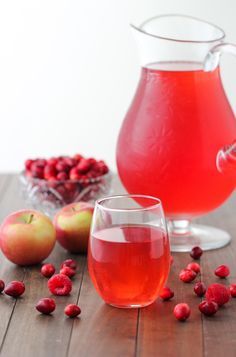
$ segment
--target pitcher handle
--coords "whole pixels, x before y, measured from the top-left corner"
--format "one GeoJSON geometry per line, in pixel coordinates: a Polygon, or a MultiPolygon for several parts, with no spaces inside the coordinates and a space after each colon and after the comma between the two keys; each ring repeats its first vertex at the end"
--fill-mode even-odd
{"type": "MultiPolygon", "coordinates": [[[[227,173],[231,175],[236,175],[236,140],[235,139],[233,143],[221,148],[218,152],[216,158],[216,164],[217,170],[221,173],[227,173]]],[[[204,71],[211,71],[215,70],[219,63],[221,55],[225,53],[231,54],[236,56],[236,45],[229,43],[220,43],[212,48],[208,53],[205,59],[204,64],[204,71]]]]}
{"type": "Polygon", "coordinates": [[[205,59],[204,64],[204,71],[211,71],[215,70],[219,63],[221,55],[224,53],[226,53],[231,54],[236,56],[236,45],[229,43],[221,43],[211,48],[211,49],[208,53],[205,59]]]}

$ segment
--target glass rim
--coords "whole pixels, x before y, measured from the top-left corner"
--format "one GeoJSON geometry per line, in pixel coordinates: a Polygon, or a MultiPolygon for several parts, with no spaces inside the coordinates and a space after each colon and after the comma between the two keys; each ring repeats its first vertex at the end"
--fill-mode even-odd
{"type": "Polygon", "coordinates": [[[135,25],[131,23],[130,22],[130,26],[134,29],[144,34],[158,39],[176,42],[185,43],[194,43],[198,44],[207,43],[213,43],[221,40],[225,38],[225,34],[224,30],[220,27],[210,22],[192,16],[179,14],[165,14],[161,15],[158,15],[151,17],[144,21],[138,26],[135,25]],[[152,20],[159,19],[159,18],[163,18],[165,17],[180,17],[194,20],[208,25],[215,28],[216,29],[221,32],[221,35],[210,40],[188,40],[171,38],[171,37],[152,34],[146,31],[142,28],[145,24],[152,20]]]}
{"type": "Polygon", "coordinates": [[[153,209],[160,207],[162,208],[162,204],[160,199],[156,197],[148,195],[140,194],[121,194],[119,195],[114,195],[101,198],[95,201],[95,207],[99,207],[99,208],[107,211],[120,212],[138,212],[145,211],[153,209]],[[149,199],[154,201],[157,202],[153,204],[146,207],[128,208],[114,208],[106,207],[102,204],[108,200],[119,199],[121,198],[131,198],[129,199],[136,198],[140,198],[149,199]]]}

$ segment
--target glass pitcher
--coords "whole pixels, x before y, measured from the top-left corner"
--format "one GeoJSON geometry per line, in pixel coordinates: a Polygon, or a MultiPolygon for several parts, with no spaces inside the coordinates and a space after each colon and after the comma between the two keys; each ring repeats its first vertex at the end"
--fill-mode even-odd
{"type": "Polygon", "coordinates": [[[227,232],[215,228],[191,224],[192,219],[212,211],[223,203],[234,190],[236,181],[236,122],[222,85],[219,64],[220,55],[225,51],[236,55],[236,46],[223,42],[225,34],[219,27],[191,17],[178,15],[165,15],[151,18],[137,26],[131,25],[139,48],[142,66],[140,79],[136,93],[121,128],[117,145],[117,165],[120,178],[127,191],[132,194],[137,193],[155,196],[161,199],[169,223],[172,251],[188,251],[192,246],[199,245],[205,250],[222,247],[231,240],[227,232]]]}

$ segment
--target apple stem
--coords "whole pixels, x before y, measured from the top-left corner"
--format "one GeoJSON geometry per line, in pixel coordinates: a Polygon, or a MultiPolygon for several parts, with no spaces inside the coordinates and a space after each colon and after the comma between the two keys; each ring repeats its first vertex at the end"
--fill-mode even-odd
{"type": "Polygon", "coordinates": [[[32,221],[34,216],[35,215],[31,214],[27,223],[30,224],[32,221]]]}
{"type": "Polygon", "coordinates": [[[76,212],[76,210],[73,206],[72,208],[72,211],[75,212],[76,212]]]}

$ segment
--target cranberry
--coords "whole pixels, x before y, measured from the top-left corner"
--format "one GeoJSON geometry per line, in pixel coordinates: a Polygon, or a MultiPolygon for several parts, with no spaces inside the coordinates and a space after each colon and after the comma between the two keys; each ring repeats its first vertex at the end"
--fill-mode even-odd
{"type": "Polygon", "coordinates": [[[64,310],[64,312],[67,316],[71,317],[75,317],[78,316],[81,312],[81,311],[80,307],[74,304],[69,304],[69,306],[68,304],[64,310]]]}
{"type": "Polygon", "coordinates": [[[55,300],[51,298],[43,298],[37,303],[36,308],[40,313],[45,314],[49,314],[55,310],[56,306],[55,300]]]}
{"type": "Polygon", "coordinates": [[[66,259],[66,260],[62,262],[61,267],[62,268],[65,266],[69,267],[75,270],[76,270],[77,264],[75,260],[71,259],[66,259]]]}
{"type": "Polygon", "coordinates": [[[77,161],[75,159],[68,157],[69,158],[65,158],[64,161],[67,165],[71,168],[77,165],[77,161]]]}
{"type": "Polygon", "coordinates": [[[68,178],[68,176],[66,172],[59,172],[56,177],[57,177],[57,180],[62,181],[66,181],[68,178]]]}
{"type": "Polygon", "coordinates": [[[58,161],[65,161],[63,160],[67,157],[63,156],[59,156],[57,157],[58,161]]]}
{"type": "Polygon", "coordinates": [[[160,293],[159,296],[165,301],[169,300],[174,296],[174,292],[168,287],[163,287],[163,288],[160,293]]]}
{"type": "Polygon", "coordinates": [[[230,291],[231,296],[235,298],[236,296],[236,284],[231,284],[229,289],[230,291]]]}
{"type": "Polygon", "coordinates": [[[209,316],[213,315],[217,312],[219,307],[217,303],[213,301],[207,301],[205,300],[200,303],[198,307],[199,307],[200,312],[204,314],[205,315],[209,316]]]}
{"type": "Polygon", "coordinates": [[[29,170],[30,172],[31,168],[31,167],[34,162],[34,160],[29,159],[25,161],[25,166],[26,170],[29,170]]]}
{"type": "Polygon", "coordinates": [[[41,273],[44,277],[48,277],[49,278],[55,273],[55,269],[54,265],[50,264],[44,264],[41,268],[41,273]]]}
{"type": "Polygon", "coordinates": [[[74,155],[73,160],[74,158],[77,162],[78,163],[82,158],[83,160],[83,156],[79,154],[75,154],[77,155],[74,155]]]}
{"type": "Polygon", "coordinates": [[[39,168],[40,167],[44,168],[47,163],[47,160],[43,159],[38,159],[36,160],[36,164],[39,168]]]}
{"type": "Polygon", "coordinates": [[[53,276],[48,280],[48,287],[51,293],[55,295],[63,296],[67,295],[71,292],[72,288],[72,283],[68,276],[67,276],[63,274],[57,274],[53,276]]]}
{"type": "Polygon", "coordinates": [[[78,171],[76,167],[74,167],[70,170],[69,175],[70,180],[72,180],[76,181],[80,179],[81,177],[81,176],[78,171]]]}
{"type": "Polygon", "coordinates": [[[211,284],[208,288],[206,292],[206,298],[208,301],[212,301],[216,302],[219,306],[221,306],[228,302],[230,298],[230,293],[229,291],[224,285],[215,283],[216,284],[211,284]]]}
{"type": "Polygon", "coordinates": [[[64,266],[64,267],[60,269],[60,274],[63,274],[69,277],[70,278],[72,278],[75,274],[76,273],[75,270],[67,266],[64,266]]]}
{"type": "Polygon", "coordinates": [[[80,174],[83,174],[87,173],[90,167],[90,163],[89,160],[82,158],[84,159],[81,159],[77,166],[77,169],[80,174]]]}
{"type": "Polygon", "coordinates": [[[194,291],[197,296],[202,297],[206,292],[206,287],[204,283],[202,282],[197,282],[194,286],[194,291]]]}
{"type": "Polygon", "coordinates": [[[8,295],[13,297],[17,297],[21,296],[24,292],[25,290],[25,286],[23,282],[19,281],[12,281],[5,287],[4,292],[4,293],[8,295]]]}
{"type": "MultiPolygon", "coordinates": [[[[81,175],[80,179],[83,181],[89,180],[88,179],[87,173],[86,175],[81,175]]],[[[85,187],[89,186],[89,183],[87,183],[83,182],[83,187],[85,187]]]]}
{"type": "Polygon", "coordinates": [[[182,269],[179,274],[179,279],[186,283],[189,283],[195,279],[197,275],[193,270],[187,269],[182,269]]]}
{"type": "Polygon", "coordinates": [[[105,165],[104,161],[101,160],[97,162],[95,166],[96,170],[101,174],[104,174],[108,172],[108,168],[106,164],[105,165]]]}
{"type": "Polygon", "coordinates": [[[56,168],[58,172],[68,172],[70,170],[70,166],[63,161],[59,161],[56,165],[56,168]]]}
{"type": "Polygon", "coordinates": [[[229,266],[224,265],[221,265],[217,267],[214,273],[215,273],[215,275],[221,278],[226,278],[228,275],[229,277],[230,271],[228,267],[229,266]]]}
{"type": "Polygon", "coordinates": [[[61,184],[56,187],[56,191],[62,196],[62,199],[66,194],[66,190],[63,184],[61,184]]]}
{"type": "Polygon", "coordinates": [[[36,178],[38,178],[43,179],[44,177],[44,168],[40,166],[37,165],[37,162],[34,162],[31,167],[32,176],[36,178]]]}
{"type": "Polygon", "coordinates": [[[54,166],[47,164],[44,169],[44,177],[46,180],[56,176],[56,170],[54,166]]]}
{"type": "Polygon", "coordinates": [[[48,159],[47,163],[49,163],[47,164],[55,167],[58,162],[58,159],[53,157],[49,159],[48,159]]]}
{"type": "Polygon", "coordinates": [[[106,165],[103,163],[98,165],[99,171],[101,174],[106,174],[109,170],[107,166],[108,165],[106,165]]]}
{"type": "Polygon", "coordinates": [[[87,175],[88,178],[95,178],[99,176],[99,173],[95,172],[97,171],[92,170],[88,172],[87,175]]]}
{"type": "Polygon", "coordinates": [[[88,160],[91,166],[94,166],[92,165],[96,164],[97,161],[95,160],[97,159],[91,158],[86,159],[88,160]]]}
{"type": "Polygon", "coordinates": [[[191,263],[190,262],[187,266],[187,270],[188,269],[192,270],[198,274],[199,272],[200,274],[200,265],[198,263],[194,262],[191,263]]]}
{"type": "Polygon", "coordinates": [[[176,319],[180,321],[184,321],[189,318],[191,311],[189,305],[185,303],[179,303],[174,307],[174,311],[173,312],[176,319]]]}
{"type": "Polygon", "coordinates": [[[4,290],[5,286],[5,284],[3,280],[0,280],[0,293],[4,290]]]}
{"type": "Polygon", "coordinates": [[[200,247],[196,246],[197,247],[193,247],[190,253],[190,255],[193,259],[197,260],[200,259],[200,258],[203,253],[203,251],[200,247]]]}
{"type": "Polygon", "coordinates": [[[64,184],[66,190],[74,194],[76,192],[77,188],[77,187],[76,183],[68,182],[64,184]]]}

